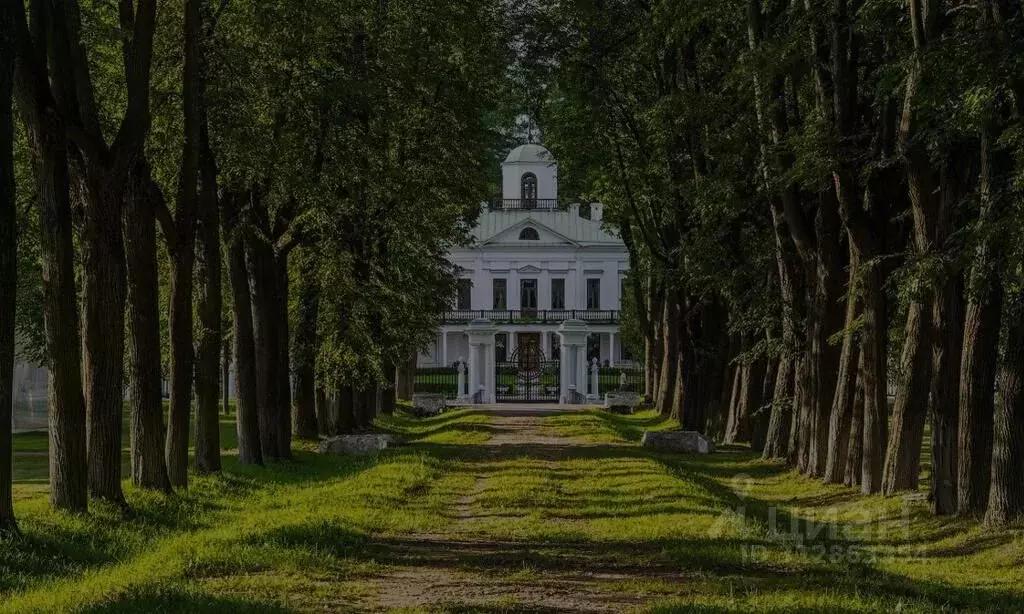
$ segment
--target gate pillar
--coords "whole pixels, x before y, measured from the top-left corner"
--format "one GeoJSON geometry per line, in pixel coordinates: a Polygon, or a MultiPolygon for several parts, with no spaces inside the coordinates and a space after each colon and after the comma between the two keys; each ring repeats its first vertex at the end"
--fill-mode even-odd
{"type": "Polygon", "coordinates": [[[578,404],[584,402],[587,388],[586,373],[586,342],[590,327],[583,321],[571,319],[563,322],[558,331],[561,343],[561,355],[560,402],[564,404],[578,404]]]}
{"type": "Polygon", "coordinates": [[[469,378],[469,391],[470,403],[479,404],[493,403],[495,398],[494,351],[496,329],[490,320],[483,318],[479,318],[472,321],[468,326],[466,331],[469,337],[470,351],[467,366],[469,378]]]}

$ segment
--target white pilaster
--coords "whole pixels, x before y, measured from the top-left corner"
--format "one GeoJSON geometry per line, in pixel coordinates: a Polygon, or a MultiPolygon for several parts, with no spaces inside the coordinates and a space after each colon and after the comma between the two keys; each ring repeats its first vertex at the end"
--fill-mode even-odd
{"type": "Polygon", "coordinates": [[[442,338],[442,353],[442,360],[441,364],[446,367],[449,365],[448,356],[448,335],[446,331],[442,330],[441,336],[442,338]]]}

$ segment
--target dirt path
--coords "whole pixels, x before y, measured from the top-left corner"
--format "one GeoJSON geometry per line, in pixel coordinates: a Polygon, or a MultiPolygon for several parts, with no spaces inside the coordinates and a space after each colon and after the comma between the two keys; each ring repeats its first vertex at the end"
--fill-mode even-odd
{"type": "MultiPolygon", "coordinates": [[[[652,597],[629,587],[656,580],[679,582],[679,572],[665,566],[656,552],[650,552],[641,545],[634,552],[620,546],[586,542],[556,543],[493,539],[474,532],[474,522],[495,519],[495,514],[481,514],[478,498],[487,491],[491,479],[485,471],[476,472],[472,489],[460,498],[451,514],[455,520],[445,533],[403,536],[375,541],[374,546],[395,572],[372,583],[373,597],[366,602],[371,611],[403,610],[468,612],[623,612],[636,608],[652,597]]],[[[542,429],[543,416],[551,410],[501,408],[491,415],[492,437],[482,446],[494,459],[523,458],[539,462],[555,476],[561,459],[568,457],[579,442],[546,434],[542,429]]]]}

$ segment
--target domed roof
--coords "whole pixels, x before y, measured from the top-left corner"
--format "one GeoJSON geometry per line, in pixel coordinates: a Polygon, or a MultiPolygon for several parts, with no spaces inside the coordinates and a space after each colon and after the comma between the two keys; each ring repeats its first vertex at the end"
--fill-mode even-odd
{"type": "Polygon", "coordinates": [[[505,164],[514,163],[552,163],[555,161],[553,155],[544,147],[540,145],[531,143],[522,145],[512,150],[505,160],[505,164]]]}

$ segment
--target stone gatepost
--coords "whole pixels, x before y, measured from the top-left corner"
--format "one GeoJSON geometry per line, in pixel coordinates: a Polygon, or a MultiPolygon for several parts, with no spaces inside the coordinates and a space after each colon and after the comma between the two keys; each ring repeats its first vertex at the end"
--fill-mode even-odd
{"type": "Polygon", "coordinates": [[[469,403],[493,403],[495,398],[494,355],[495,335],[496,329],[489,319],[479,318],[472,321],[468,326],[466,331],[469,337],[470,353],[467,368],[469,376],[469,403]]]}
{"type": "Polygon", "coordinates": [[[585,396],[586,388],[586,361],[585,357],[587,337],[589,333],[589,326],[583,321],[571,319],[563,322],[559,328],[559,332],[561,342],[560,387],[560,402],[564,404],[581,402],[581,397],[585,396]]]}

